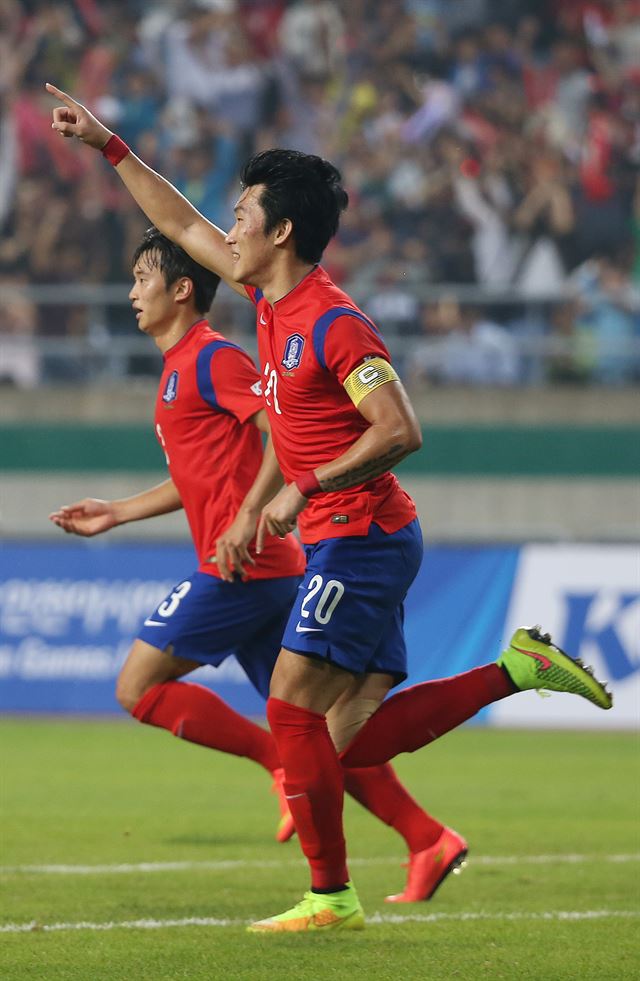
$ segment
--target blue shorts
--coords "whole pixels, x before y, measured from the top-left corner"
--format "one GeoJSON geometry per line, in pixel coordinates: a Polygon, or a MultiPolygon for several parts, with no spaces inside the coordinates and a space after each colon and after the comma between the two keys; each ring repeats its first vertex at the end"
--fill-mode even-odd
{"type": "Polygon", "coordinates": [[[201,572],[195,572],[190,578],[180,582],[146,619],[137,638],[163,651],[171,644],[173,655],[203,664],[218,666],[230,655],[234,655],[256,689],[266,699],[269,693],[270,678],[281,646],[280,641],[300,580],[297,576],[229,583],[201,572]]]}
{"type": "Polygon", "coordinates": [[[307,567],[284,632],[282,646],[295,652],[327,660],[353,673],[385,673],[393,675],[397,683],[407,678],[403,600],[420,567],[423,551],[422,531],[417,519],[391,535],[384,532],[373,523],[367,535],[326,539],[306,548],[307,567]]]}

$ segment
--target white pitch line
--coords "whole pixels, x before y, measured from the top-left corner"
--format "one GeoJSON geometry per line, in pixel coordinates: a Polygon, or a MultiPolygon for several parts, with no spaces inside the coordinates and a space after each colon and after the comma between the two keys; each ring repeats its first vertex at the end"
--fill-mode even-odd
{"type": "Polygon", "coordinates": [[[510,912],[504,913],[476,912],[446,913],[420,914],[381,914],[377,913],[367,918],[367,923],[401,923],[410,922],[433,923],[444,921],[464,922],[493,920],[508,921],[578,921],[608,918],[640,918],[640,910],[588,910],[581,911],[510,912]]]}
{"type": "MultiPolygon", "coordinates": [[[[157,862],[88,865],[70,864],[55,864],[0,866],[0,875],[98,875],[210,870],[261,869],[291,867],[304,865],[304,860],[300,858],[293,860],[254,860],[250,859],[226,860],[157,862]]],[[[591,862],[605,862],[621,864],[640,861],[640,853],[625,854],[593,855],[574,854],[544,855],[478,856],[471,854],[469,861],[474,865],[486,866],[532,864],[536,865],[559,864],[579,864],[591,862]]],[[[351,858],[348,864],[360,867],[379,865],[396,865],[404,860],[399,857],[373,857],[369,858],[351,858]]]]}
{"type": "MultiPolygon", "coordinates": [[[[515,921],[539,921],[570,922],[614,918],[640,918],[640,911],[624,910],[587,910],[583,911],[560,911],[503,913],[475,912],[421,914],[374,914],[366,920],[370,925],[399,924],[412,922],[425,923],[484,921],[510,922],[515,921]]],[[[36,922],[0,924],[0,933],[23,933],[81,931],[109,931],[119,929],[136,929],[145,930],[195,926],[200,927],[240,927],[248,925],[252,920],[189,917],[191,918],[158,920],[153,918],[126,921],[111,921],[99,923],[85,921],[44,924],[36,922]]]]}

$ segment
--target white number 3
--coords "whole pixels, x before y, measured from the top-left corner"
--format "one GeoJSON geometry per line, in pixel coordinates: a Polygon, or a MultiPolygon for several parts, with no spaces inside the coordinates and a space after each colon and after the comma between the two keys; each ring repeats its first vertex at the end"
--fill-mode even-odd
{"type": "Polygon", "coordinates": [[[176,610],[182,598],[187,595],[191,588],[191,581],[184,581],[170,594],[169,599],[163,602],[158,608],[159,615],[166,617],[170,617],[176,610]]]}

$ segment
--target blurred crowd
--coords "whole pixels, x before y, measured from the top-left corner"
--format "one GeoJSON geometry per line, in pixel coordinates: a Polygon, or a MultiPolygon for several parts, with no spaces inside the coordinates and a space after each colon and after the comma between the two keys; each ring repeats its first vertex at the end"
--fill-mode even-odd
{"type": "MultiPolygon", "coordinates": [[[[20,286],[128,283],[130,255],[147,223],[104,160],[60,138],[50,127],[52,100],[42,86],[49,79],[89,106],[147,162],[171,180],[207,216],[223,227],[230,226],[240,164],[254,151],[279,144],[321,154],[340,165],[351,203],[324,263],[338,282],[348,287],[390,338],[405,375],[414,382],[506,385],[548,382],[626,384],[640,381],[640,0],[155,0],[0,0],[0,340],[4,353],[0,376],[25,386],[78,373],[68,359],[41,358],[37,339],[91,338],[98,347],[133,330],[125,305],[37,304],[20,286]]],[[[249,330],[252,317],[222,294],[214,314],[224,330],[249,330]]]]}

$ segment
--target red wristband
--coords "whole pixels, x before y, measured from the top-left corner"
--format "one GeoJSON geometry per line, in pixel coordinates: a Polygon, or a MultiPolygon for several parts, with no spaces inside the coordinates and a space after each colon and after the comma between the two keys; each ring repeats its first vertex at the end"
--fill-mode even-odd
{"type": "Polygon", "coordinates": [[[295,483],[299,491],[304,497],[309,498],[322,491],[322,489],[314,471],[309,471],[297,477],[295,483]]]}
{"type": "Polygon", "coordinates": [[[130,149],[126,143],[117,135],[113,134],[101,150],[102,154],[111,165],[116,166],[129,154],[130,149]]]}

